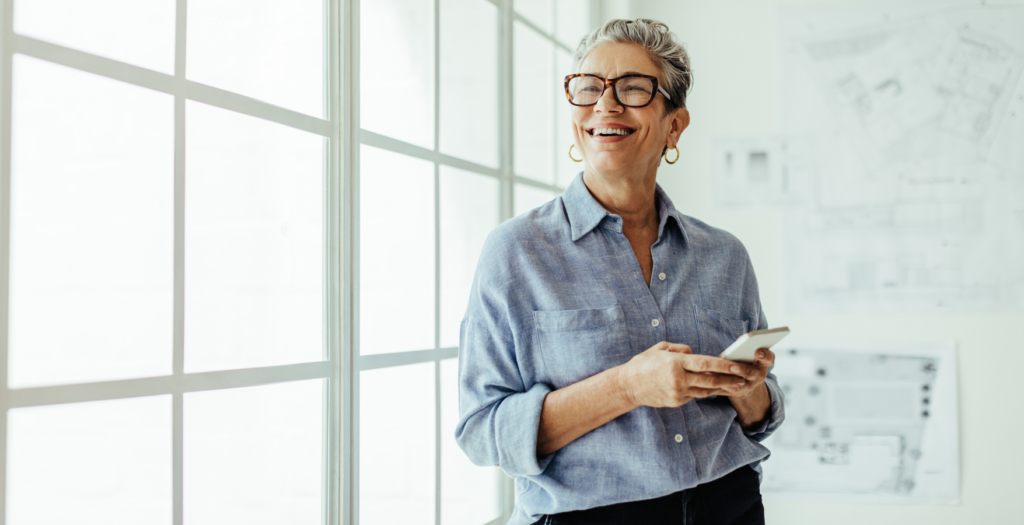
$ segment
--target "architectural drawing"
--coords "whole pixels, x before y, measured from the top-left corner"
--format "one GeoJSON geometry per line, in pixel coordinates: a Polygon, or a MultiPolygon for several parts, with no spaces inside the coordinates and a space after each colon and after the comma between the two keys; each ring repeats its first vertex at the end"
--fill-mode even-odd
{"type": "Polygon", "coordinates": [[[1024,311],[1024,159],[1024,30],[1024,6],[988,7],[974,3],[929,1],[924,3],[876,4],[784,10],[779,19],[780,132],[776,138],[721,139],[712,146],[714,203],[721,206],[777,205],[785,215],[783,240],[785,305],[791,312],[966,311],[1024,311]],[[766,170],[749,163],[740,165],[741,173],[729,173],[727,159],[753,159],[758,152],[766,152],[766,170]],[[787,155],[777,150],[785,142],[787,155]]]}
{"type": "Polygon", "coordinates": [[[811,344],[780,347],[775,372],[786,397],[786,422],[766,442],[773,454],[764,464],[763,492],[767,495],[829,496],[863,500],[957,502],[959,486],[955,357],[952,345],[903,345],[844,347],[811,344]]]}

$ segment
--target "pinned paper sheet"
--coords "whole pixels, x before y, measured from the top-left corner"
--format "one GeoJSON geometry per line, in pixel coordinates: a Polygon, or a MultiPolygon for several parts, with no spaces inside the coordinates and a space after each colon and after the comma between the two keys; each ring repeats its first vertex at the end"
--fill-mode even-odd
{"type": "Polygon", "coordinates": [[[935,503],[959,503],[959,451],[955,349],[953,343],[937,344],[839,345],[832,343],[780,343],[776,348],[777,362],[773,371],[785,396],[786,422],[763,443],[773,452],[764,464],[762,491],[767,496],[863,501],[935,503]]]}

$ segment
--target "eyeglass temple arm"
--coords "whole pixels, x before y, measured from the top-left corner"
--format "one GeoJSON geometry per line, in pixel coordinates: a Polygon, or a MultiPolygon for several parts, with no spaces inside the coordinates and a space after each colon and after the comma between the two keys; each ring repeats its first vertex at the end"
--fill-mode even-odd
{"type": "Polygon", "coordinates": [[[672,101],[671,97],[667,91],[660,85],[657,86],[658,91],[662,93],[665,97],[667,99],[672,101]]]}

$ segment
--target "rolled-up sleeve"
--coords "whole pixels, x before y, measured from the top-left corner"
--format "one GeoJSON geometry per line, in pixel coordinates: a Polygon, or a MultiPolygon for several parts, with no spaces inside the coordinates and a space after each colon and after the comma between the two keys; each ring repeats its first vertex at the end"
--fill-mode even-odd
{"type": "Polygon", "coordinates": [[[778,385],[777,380],[774,374],[769,373],[765,380],[765,384],[768,390],[770,401],[769,415],[758,426],[744,431],[747,436],[759,442],[762,441],[772,434],[782,423],[785,417],[784,406],[784,396],[781,389],[778,385]]]}
{"type": "Polygon", "coordinates": [[[526,389],[516,368],[514,345],[471,319],[463,320],[460,341],[459,378],[460,419],[456,432],[456,440],[472,462],[478,465],[498,465],[511,477],[540,474],[550,460],[550,456],[539,460],[537,456],[537,441],[541,411],[545,397],[552,389],[540,382],[526,389]]]}

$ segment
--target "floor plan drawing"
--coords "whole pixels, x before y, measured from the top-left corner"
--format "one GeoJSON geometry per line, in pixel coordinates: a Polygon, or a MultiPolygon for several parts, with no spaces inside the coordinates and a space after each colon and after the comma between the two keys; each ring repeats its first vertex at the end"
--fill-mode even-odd
{"type": "Polygon", "coordinates": [[[775,373],[786,398],[786,421],[765,443],[773,452],[765,463],[762,490],[766,496],[826,497],[859,500],[957,503],[959,486],[958,431],[955,355],[953,344],[881,345],[831,345],[813,344],[791,344],[779,349],[775,373]]]}
{"type": "Polygon", "coordinates": [[[779,12],[779,132],[771,137],[723,138],[712,143],[713,204],[726,207],[776,206],[783,215],[784,292],[786,308],[793,313],[906,311],[913,312],[1024,311],[1024,204],[1024,30],[1024,5],[989,7],[977,3],[930,1],[789,9],[779,12]]]}

